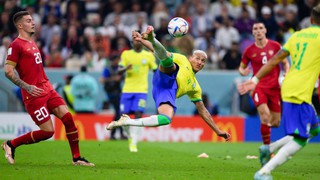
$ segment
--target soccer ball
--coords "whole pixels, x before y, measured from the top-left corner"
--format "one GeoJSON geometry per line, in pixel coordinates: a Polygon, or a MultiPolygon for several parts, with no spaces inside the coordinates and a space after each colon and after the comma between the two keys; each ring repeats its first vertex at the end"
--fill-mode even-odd
{"type": "Polygon", "coordinates": [[[185,35],[186,35],[187,31],[188,33],[189,26],[187,22],[187,21],[182,18],[178,17],[174,17],[176,18],[171,19],[169,23],[168,24],[168,31],[171,36],[177,38],[177,37],[181,37],[185,35]]]}

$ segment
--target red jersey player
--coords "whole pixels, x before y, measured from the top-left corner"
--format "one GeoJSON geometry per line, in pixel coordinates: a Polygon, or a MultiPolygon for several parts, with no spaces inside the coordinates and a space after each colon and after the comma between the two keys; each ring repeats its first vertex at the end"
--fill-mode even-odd
{"type": "MultiPolygon", "coordinates": [[[[258,111],[260,118],[261,124],[260,131],[262,138],[264,144],[270,144],[270,135],[271,131],[270,127],[277,127],[280,125],[281,111],[281,102],[280,87],[278,79],[280,74],[280,66],[276,66],[270,73],[260,80],[258,84],[253,92],[251,92],[251,96],[258,111]]],[[[246,48],[243,55],[239,69],[240,75],[245,76],[249,74],[251,70],[249,69],[248,65],[250,62],[253,70],[253,75],[255,75],[263,65],[267,63],[269,59],[277,53],[281,48],[280,44],[272,40],[266,38],[266,29],[263,23],[258,22],[253,25],[252,32],[255,39],[255,43],[246,48]]],[[[282,61],[285,72],[289,71],[289,64],[286,58],[282,61]]]]}
{"type": "Polygon", "coordinates": [[[32,38],[32,36],[35,32],[35,24],[30,14],[26,11],[19,11],[13,17],[14,23],[18,31],[19,35],[11,44],[8,49],[6,64],[4,68],[6,77],[12,82],[21,88],[24,103],[27,111],[35,123],[39,126],[40,130],[30,132],[14,139],[5,142],[1,145],[5,152],[5,156],[10,164],[14,164],[14,159],[15,149],[19,146],[25,144],[32,144],[51,138],[54,133],[54,129],[50,114],[51,112],[60,119],[65,126],[66,132],[73,158],[72,164],[76,165],[95,166],[84,158],[80,156],[78,133],[77,129],[74,123],[73,118],[68,109],[64,101],[58,93],[54,90],[45,73],[44,70],[39,50],[32,38]],[[14,73],[14,68],[18,72],[19,76],[14,73]]]}

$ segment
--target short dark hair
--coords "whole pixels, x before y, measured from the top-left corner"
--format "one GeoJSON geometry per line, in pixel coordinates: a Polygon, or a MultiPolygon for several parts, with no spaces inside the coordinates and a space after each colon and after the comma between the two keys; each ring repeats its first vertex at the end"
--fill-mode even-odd
{"type": "Polygon", "coordinates": [[[320,25],[320,4],[316,5],[316,6],[312,8],[311,14],[311,18],[312,17],[314,22],[318,25],[320,25]]]}
{"type": "Polygon", "coordinates": [[[30,15],[28,11],[20,11],[16,13],[15,13],[13,17],[13,22],[16,24],[21,18],[22,20],[22,17],[26,15],[30,15]]]}

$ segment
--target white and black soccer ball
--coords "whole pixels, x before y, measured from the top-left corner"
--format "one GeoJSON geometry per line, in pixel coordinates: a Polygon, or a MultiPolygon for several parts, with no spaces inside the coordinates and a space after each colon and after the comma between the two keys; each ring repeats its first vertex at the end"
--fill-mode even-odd
{"type": "Polygon", "coordinates": [[[173,17],[168,24],[168,31],[171,36],[176,38],[181,37],[187,34],[189,27],[187,21],[180,17],[173,17]]]}

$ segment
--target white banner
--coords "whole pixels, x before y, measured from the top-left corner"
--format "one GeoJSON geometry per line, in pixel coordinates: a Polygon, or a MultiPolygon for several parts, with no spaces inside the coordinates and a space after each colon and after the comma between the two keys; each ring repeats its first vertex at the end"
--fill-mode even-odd
{"type": "MultiPolygon", "coordinates": [[[[0,113],[0,139],[4,140],[11,139],[15,138],[22,135],[35,130],[39,130],[39,127],[38,127],[27,113],[0,113]]],[[[54,121],[54,118],[51,119],[54,121]]]]}

